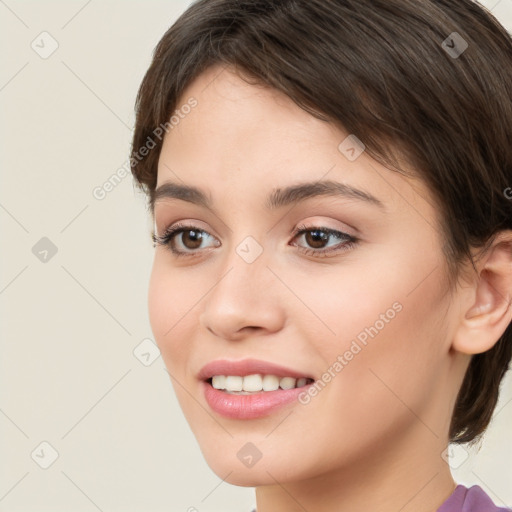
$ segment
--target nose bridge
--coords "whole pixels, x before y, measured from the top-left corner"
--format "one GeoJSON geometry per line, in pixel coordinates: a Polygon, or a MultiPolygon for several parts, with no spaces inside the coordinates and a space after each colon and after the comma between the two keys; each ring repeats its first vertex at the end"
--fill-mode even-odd
{"type": "Polygon", "coordinates": [[[212,297],[222,295],[222,301],[238,303],[241,307],[244,304],[256,303],[265,297],[260,297],[260,293],[264,284],[268,282],[268,276],[272,275],[267,266],[268,260],[267,256],[264,252],[263,247],[254,237],[248,236],[241,241],[238,245],[234,246],[230,253],[226,258],[221,275],[222,276],[212,291],[212,297]]]}
{"type": "Polygon", "coordinates": [[[220,336],[229,338],[245,327],[260,328],[272,331],[278,329],[283,320],[282,302],[278,298],[279,290],[272,283],[276,276],[267,268],[268,258],[261,244],[253,237],[247,236],[238,245],[234,246],[231,252],[225,259],[218,279],[205,298],[200,322],[211,331],[220,336]]]}

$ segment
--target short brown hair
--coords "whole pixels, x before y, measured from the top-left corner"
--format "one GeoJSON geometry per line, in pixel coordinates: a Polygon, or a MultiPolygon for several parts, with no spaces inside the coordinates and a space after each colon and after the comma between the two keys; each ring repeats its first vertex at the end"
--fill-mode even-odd
{"type": "MultiPolygon", "coordinates": [[[[487,9],[469,0],[201,0],[194,2],[168,30],[157,45],[150,66],[139,88],[136,105],[136,123],[132,146],[131,170],[138,186],[147,194],[152,212],[162,138],[155,137],[155,130],[167,123],[186,87],[209,66],[220,63],[233,68],[245,79],[280,90],[310,114],[340,126],[364,142],[368,154],[387,167],[403,173],[398,156],[402,155],[431,190],[442,217],[443,248],[452,278],[457,277],[463,261],[473,262],[471,248],[484,248],[499,231],[512,228],[512,202],[505,192],[512,184],[512,38],[487,9]],[[153,147],[142,160],[137,150],[153,140],[153,147]]],[[[489,352],[473,355],[456,400],[449,433],[451,443],[463,443],[475,440],[487,429],[498,399],[500,384],[510,362],[512,350],[512,324],[489,352]]]]}

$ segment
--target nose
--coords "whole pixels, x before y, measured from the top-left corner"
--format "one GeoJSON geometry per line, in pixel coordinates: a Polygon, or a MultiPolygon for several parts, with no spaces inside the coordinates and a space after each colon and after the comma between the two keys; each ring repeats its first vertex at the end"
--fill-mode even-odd
{"type": "Polygon", "coordinates": [[[227,268],[218,278],[203,302],[203,309],[200,315],[200,325],[219,338],[232,341],[242,340],[247,337],[259,336],[279,331],[284,324],[285,319],[283,287],[272,271],[267,266],[266,258],[261,257],[249,264],[236,254],[229,261],[227,268]]]}

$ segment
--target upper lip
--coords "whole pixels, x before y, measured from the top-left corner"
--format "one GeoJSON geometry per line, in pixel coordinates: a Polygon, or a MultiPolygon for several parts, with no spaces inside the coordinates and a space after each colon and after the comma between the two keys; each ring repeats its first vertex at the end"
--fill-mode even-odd
{"type": "Polygon", "coordinates": [[[203,366],[199,372],[198,379],[203,380],[207,380],[216,375],[235,376],[245,376],[254,374],[273,375],[280,377],[307,378],[312,378],[311,376],[300,371],[289,368],[273,363],[261,360],[253,359],[245,359],[236,361],[230,360],[222,360],[218,359],[210,362],[203,366]]]}

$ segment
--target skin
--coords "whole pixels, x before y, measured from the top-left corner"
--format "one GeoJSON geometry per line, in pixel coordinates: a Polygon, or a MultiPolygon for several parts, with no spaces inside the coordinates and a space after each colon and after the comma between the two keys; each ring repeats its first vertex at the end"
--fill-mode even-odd
{"type": "MultiPolygon", "coordinates": [[[[491,348],[510,321],[511,262],[498,247],[480,265],[494,281],[470,280],[449,291],[438,216],[432,196],[423,183],[386,169],[364,153],[351,162],[337,148],[349,133],[311,116],[278,91],[246,83],[231,71],[214,65],[188,86],[177,106],[193,96],[199,104],[166,135],[159,161],[157,186],[169,181],[200,187],[210,196],[214,211],[177,198],[157,201],[154,212],[157,235],[179,221],[207,232],[196,256],[175,257],[167,247],[156,246],[148,296],[150,323],[181,406],[209,466],[221,478],[234,485],[255,486],[258,512],[325,511],[435,512],[456,487],[442,453],[447,448],[449,423],[455,399],[471,355],[491,348]],[[210,410],[196,375],[205,363],[217,359],[257,358],[290,367],[320,379],[364,328],[371,326],[397,302],[402,308],[307,405],[292,403],[266,417],[252,420],[227,419],[210,410]],[[321,196],[271,211],[265,208],[265,197],[274,190],[298,183],[327,179],[345,183],[369,192],[382,202],[384,209],[354,198],[321,196]],[[315,248],[306,234],[293,238],[293,229],[300,225],[344,231],[360,238],[355,245],[323,257],[299,251],[315,248]],[[248,235],[257,240],[264,252],[252,263],[245,262],[235,250],[248,235]],[[236,456],[247,442],[254,443],[263,457],[249,469],[236,456]]],[[[185,233],[174,238],[178,249],[195,251],[185,233]]],[[[331,237],[325,244],[333,248],[341,242],[331,237]]]]}

